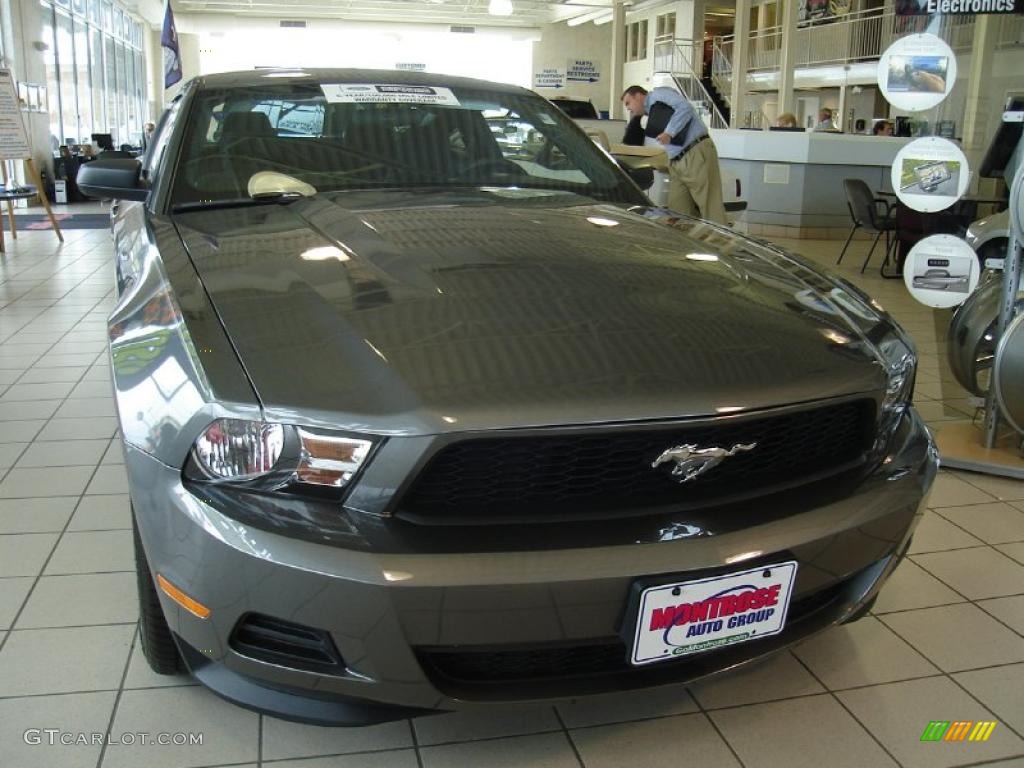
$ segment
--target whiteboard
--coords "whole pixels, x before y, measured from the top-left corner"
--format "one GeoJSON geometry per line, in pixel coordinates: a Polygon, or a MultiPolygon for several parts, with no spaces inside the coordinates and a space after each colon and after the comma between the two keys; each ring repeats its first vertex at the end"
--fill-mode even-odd
{"type": "Polygon", "coordinates": [[[23,159],[31,157],[31,151],[20,108],[14,80],[9,69],[0,69],[0,160],[12,160],[23,159]]]}

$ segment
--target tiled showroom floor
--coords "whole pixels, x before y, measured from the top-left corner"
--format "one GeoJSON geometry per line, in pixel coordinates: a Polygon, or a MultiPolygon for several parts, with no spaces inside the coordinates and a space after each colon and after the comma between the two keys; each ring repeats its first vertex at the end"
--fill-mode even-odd
{"type": "MultiPolygon", "coordinates": [[[[588,700],[570,705],[443,715],[361,729],[323,729],[289,724],[228,705],[184,678],[161,678],[147,671],[136,637],[136,604],[128,503],[108,382],[105,342],[106,316],[113,303],[110,234],[105,231],[70,230],[61,249],[49,231],[22,232],[0,260],[0,764],[3,768],[208,766],[500,768],[669,766],[824,767],[997,765],[1024,767],[1024,484],[968,473],[942,472],[908,558],[885,589],[872,615],[743,671],[703,684],[588,700]],[[77,733],[203,733],[202,746],[29,745],[22,734],[31,728],[77,733]],[[988,743],[920,743],[920,735],[930,720],[998,720],[988,743]]],[[[866,246],[857,243],[842,267],[906,323],[922,351],[917,406],[933,422],[970,413],[970,406],[942,367],[943,329],[932,313],[909,300],[901,283],[855,274],[866,246]]],[[[788,246],[831,264],[841,243],[787,242],[788,246]]]]}

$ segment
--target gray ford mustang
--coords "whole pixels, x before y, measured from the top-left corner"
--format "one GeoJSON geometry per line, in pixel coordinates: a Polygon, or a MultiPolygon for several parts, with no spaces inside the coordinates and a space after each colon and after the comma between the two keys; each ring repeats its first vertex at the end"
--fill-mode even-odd
{"type": "Polygon", "coordinates": [[[281,717],[320,724],[361,724],[500,701],[537,701],[679,683],[736,667],[866,612],[905,551],[937,466],[933,443],[911,404],[916,352],[894,320],[855,288],[774,247],[651,205],[628,176],[553,105],[524,89],[426,74],[344,70],[307,70],[216,75],[193,80],[166,112],[146,159],[101,160],[82,168],[78,185],[89,194],[128,200],[114,222],[119,300],[108,326],[113,379],[133,503],[143,651],[156,672],[188,671],[225,699],[281,717]]]}

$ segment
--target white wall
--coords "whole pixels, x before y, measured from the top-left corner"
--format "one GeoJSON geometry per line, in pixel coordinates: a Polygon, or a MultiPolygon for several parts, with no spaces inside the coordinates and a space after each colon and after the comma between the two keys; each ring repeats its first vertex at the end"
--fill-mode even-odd
{"type": "Polygon", "coordinates": [[[306,28],[281,28],[277,18],[250,18],[213,14],[183,14],[175,18],[179,36],[186,39],[191,35],[197,42],[198,63],[190,67],[186,51],[182,51],[185,80],[196,75],[266,66],[295,67],[351,67],[393,69],[398,62],[424,64],[427,71],[505,82],[526,86],[530,84],[531,47],[540,34],[538,29],[477,27],[473,34],[453,33],[444,25],[349,22],[333,19],[309,19],[306,28]]]}
{"type": "MultiPolygon", "coordinates": [[[[677,0],[626,15],[627,26],[647,18],[648,22],[647,57],[639,61],[625,62],[623,70],[623,86],[640,85],[648,89],[653,88],[652,77],[655,66],[654,52],[656,31],[656,17],[671,12],[676,12],[676,39],[703,39],[704,11],[704,0],[677,0]]],[[[617,113],[612,117],[626,117],[625,112],[619,107],[617,113]]],[[[695,66],[701,66],[699,60],[695,66]]]]}
{"type": "Polygon", "coordinates": [[[576,82],[566,83],[564,88],[559,89],[543,88],[534,90],[546,97],[563,96],[590,100],[598,110],[609,110],[609,82],[611,75],[612,24],[595,25],[591,23],[571,27],[564,23],[543,26],[540,39],[533,44],[531,77],[545,68],[556,68],[565,73],[570,59],[586,59],[596,62],[601,79],[593,84],[576,82]]]}

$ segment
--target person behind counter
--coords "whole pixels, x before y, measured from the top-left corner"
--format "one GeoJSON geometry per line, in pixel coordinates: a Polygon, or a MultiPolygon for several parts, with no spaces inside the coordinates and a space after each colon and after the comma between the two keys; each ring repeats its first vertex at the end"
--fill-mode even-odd
{"type": "Polygon", "coordinates": [[[822,108],[818,114],[818,122],[813,129],[815,132],[834,131],[835,127],[833,123],[833,114],[831,109],[827,108],[822,108]]]}
{"type": "Polygon", "coordinates": [[[872,134],[876,136],[893,136],[894,127],[892,122],[886,120],[882,120],[873,125],[872,134]]]}
{"type": "Polygon", "coordinates": [[[778,116],[776,123],[777,128],[798,128],[797,120],[794,114],[790,112],[785,112],[778,116]]]}

